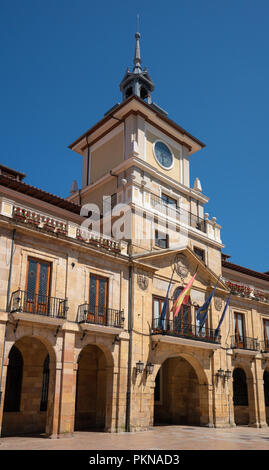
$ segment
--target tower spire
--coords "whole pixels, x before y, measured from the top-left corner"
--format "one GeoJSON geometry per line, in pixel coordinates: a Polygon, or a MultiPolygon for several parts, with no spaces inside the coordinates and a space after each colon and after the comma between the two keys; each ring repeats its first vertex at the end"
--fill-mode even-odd
{"type": "Polygon", "coordinates": [[[134,59],[134,64],[133,73],[140,73],[142,72],[141,63],[140,43],[139,41],[141,36],[139,32],[138,31],[135,35],[136,43],[134,59]]]}
{"type": "Polygon", "coordinates": [[[142,72],[141,63],[140,41],[140,37],[141,37],[140,33],[139,22],[139,14],[137,14],[137,31],[135,35],[136,43],[134,58],[133,62],[134,62],[133,74],[134,73],[140,73],[142,72]]]}
{"type": "Polygon", "coordinates": [[[133,63],[135,64],[131,73],[128,68],[122,80],[120,85],[120,89],[122,93],[122,97],[123,101],[127,99],[132,95],[135,95],[151,104],[152,100],[151,99],[151,94],[154,89],[154,84],[151,79],[146,69],[142,70],[141,63],[140,40],[141,36],[139,30],[139,15],[137,15],[137,31],[135,35],[136,42],[133,63]]]}

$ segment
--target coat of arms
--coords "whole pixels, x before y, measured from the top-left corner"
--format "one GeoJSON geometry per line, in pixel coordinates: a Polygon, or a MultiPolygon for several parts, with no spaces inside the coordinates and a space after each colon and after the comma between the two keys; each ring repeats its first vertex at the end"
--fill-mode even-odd
{"type": "Polygon", "coordinates": [[[142,274],[138,274],[137,279],[138,286],[143,290],[147,290],[149,282],[148,277],[142,274]]]}
{"type": "Polygon", "coordinates": [[[175,257],[174,264],[175,270],[178,275],[181,279],[185,279],[187,277],[189,270],[189,264],[185,256],[181,254],[179,254],[175,257]]]}

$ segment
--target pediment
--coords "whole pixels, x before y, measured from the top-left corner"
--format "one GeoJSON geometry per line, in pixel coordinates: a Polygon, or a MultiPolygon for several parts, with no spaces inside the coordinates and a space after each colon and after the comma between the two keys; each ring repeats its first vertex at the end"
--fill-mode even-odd
{"type": "MultiPolygon", "coordinates": [[[[194,274],[197,268],[198,270],[194,284],[197,289],[205,291],[208,288],[214,287],[218,279],[218,276],[200,260],[200,258],[189,248],[188,247],[178,250],[162,250],[141,255],[135,257],[135,263],[139,263],[141,267],[144,263],[147,267],[151,266],[154,272],[154,277],[168,283],[171,278],[174,269],[173,280],[173,285],[185,286],[194,274]]],[[[227,288],[221,279],[219,279],[218,284],[217,291],[228,292],[227,288]]]]}

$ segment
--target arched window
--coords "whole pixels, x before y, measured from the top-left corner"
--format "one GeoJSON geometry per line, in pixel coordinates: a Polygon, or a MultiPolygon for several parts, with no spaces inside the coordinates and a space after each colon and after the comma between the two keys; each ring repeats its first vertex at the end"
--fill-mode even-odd
{"type": "Polygon", "coordinates": [[[130,88],[127,88],[125,95],[126,100],[127,99],[133,94],[133,90],[132,87],[128,87],[130,88]]]}
{"type": "Polygon", "coordinates": [[[140,96],[142,100],[146,100],[144,99],[148,98],[148,92],[145,87],[141,87],[140,90],[140,96]]]}
{"type": "Polygon", "coordinates": [[[248,393],[246,377],[244,370],[240,368],[236,368],[233,373],[233,402],[235,406],[248,406],[248,393]]]}
{"type": "Polygon", "coordinates": [[[265,371],[264,374],[264,387],[265,405],[267,407],[269,407],[269,372],[267,371],[265,371]]]}
{"type": "Polygon", "coordinates": [[[6,386],[5,398],[4,407],[4,412],[16,412],[20,411],[21,392],[22,384],[23,364],[23,360],[22,355],[18,348],[14,345],[11,349],[9,356],[9,363],[7,371],[6,386]]]}
{"type": "Polygon", "coordinates": [[[49,355],[47,355],[44,361],[43,370],[42,390],[41,394],[40,411],[47,411],[48,400],[49,380],[49,366],[50,362],[49,355]]]}

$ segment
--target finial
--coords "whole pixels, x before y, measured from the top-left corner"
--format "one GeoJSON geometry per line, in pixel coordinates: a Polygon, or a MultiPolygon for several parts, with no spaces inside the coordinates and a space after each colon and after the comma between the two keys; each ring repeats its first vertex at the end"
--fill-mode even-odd
{"type": "Polygon", "coordinates": [[[141,62],[140,45],[139,41],[141,36],[139,31],[140,27],[140,22],[139,15],[137,15],[137,31],[135,34],[136,43],[134,59],[134,65],[133,72],[135,73],[139,73],[142,71],[141,66],[141,62]]]}

